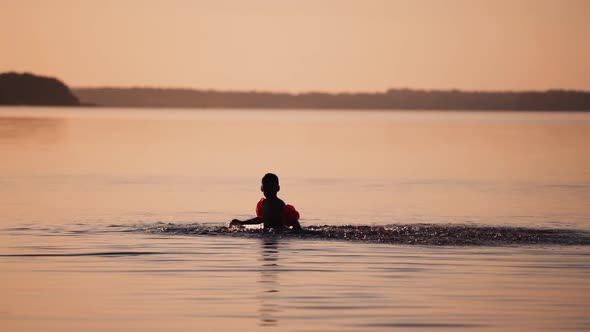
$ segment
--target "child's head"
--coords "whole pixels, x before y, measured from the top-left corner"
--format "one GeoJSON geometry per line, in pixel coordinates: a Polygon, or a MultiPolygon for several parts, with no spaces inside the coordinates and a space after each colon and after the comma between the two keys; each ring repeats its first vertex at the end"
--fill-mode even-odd
{"type": "Polygon", "coordinates": [[[262,182],[261,191],[263,191],[265,197],[267,198],[271,197],[275,197],[277,193],[280,189],[278,176],[272,173],[266,173],[262,179],[262,182]]]}

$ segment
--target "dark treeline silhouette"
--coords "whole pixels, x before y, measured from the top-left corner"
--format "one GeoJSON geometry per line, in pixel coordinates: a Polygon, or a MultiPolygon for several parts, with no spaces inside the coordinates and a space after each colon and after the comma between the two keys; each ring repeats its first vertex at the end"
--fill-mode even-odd
{"type": "Polygon", "coordinates": [[[75,106],[80,104],[78,99],[64,83],[54,78],[38,76],[26,73],[21,74],[12,72],[0,74],[0,105],[38,105],[61,106],[75,106]]]}
{"type": "Polygon", "coordinates": [[[316,92],[296,94],[285,93],[224,91],[179,89],[137,88],[81,88],[73,90],[84,103],[115,107],[174,107],[197,108],[262,108],[285,109],[367,109],[388,110],[392,109],[411,110],[512,110],[535,111],[590,111],[590,92],[559,90],[552,90],[541,92],[469,92],[454,90],[430,90],[393,89],[380,93],[322,93],[316,92]]]}
{"type": "Polygon", "coordinates": [[[263,92],[143,88],[80,88],[74,90],[75,96],[65,84],[55,78],[43,77],[25,73],[2,73],[0,77],[0,105],[80,105],[79,98],[84,104],[117,107],[173,107],[196,108],[261,108],[284,109],[371,109],[384,110],[391,109],[414,110],[511,110],[534,111],[590,111],[590,92],[559,90],[520,92],[470,92],[454,90],[427,90],[391,89],[385,92],[371,93],[326,93],[314,92],[298,94],[263,92]]]}

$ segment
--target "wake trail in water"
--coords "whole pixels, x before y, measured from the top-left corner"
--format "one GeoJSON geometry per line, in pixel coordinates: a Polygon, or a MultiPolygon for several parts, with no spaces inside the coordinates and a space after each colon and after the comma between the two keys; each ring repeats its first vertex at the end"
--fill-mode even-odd
{"type": "Polygon", "coordinates": [[[238,228],[231,228],[223,226],[213,226],[195,223],[189,224],[182,224],[166,223],[146,227],[140,230],[150,233],[161,234],[207,236],[227,236],[249,238],[257,238],[271,236],[284,238],[353,241],[373,243],[403,244],[410,245],[463,246],[498,245],[590,245],[590,232],[578,230],[550,229],[513,227],[427,224],[404,224],[365,226],[354,225],[334,226],[308,226],[298,232],[288,230],[280,232],[264,231],[260,229],[238,228]]]}

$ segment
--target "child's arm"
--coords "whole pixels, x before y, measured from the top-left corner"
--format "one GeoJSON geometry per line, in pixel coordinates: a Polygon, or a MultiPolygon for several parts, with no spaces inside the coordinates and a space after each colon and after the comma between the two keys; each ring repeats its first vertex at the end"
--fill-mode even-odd
{"type": "Polygon", "coordinates": [[[293,226],[293,230],[302,230],[302,228],[298,220],[295,220],[293,223],[292,228],[293,226]]]}
{"type": "Polygon", "coordinates": [[[230,223],[229,227],[236,226],[251,225],[258,224],[262,223],[262,222],[261,218],[255,217],[250,219],[242,221],[241,221],[237,219],[233,219],[230,223]]]}

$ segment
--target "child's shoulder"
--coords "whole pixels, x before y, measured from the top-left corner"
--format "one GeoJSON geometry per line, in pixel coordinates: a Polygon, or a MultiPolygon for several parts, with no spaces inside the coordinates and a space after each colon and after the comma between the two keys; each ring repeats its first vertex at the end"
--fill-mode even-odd
{"type": "Polygon", "coordinates": [[[277,197],[272,198],[268,199],[264,197],[262,197],[258,202],[258,204],[262,204],[264,202],[268,200],[269,201],[279,203],[285,204],[285,202],[281,199],[277,197]]]}

